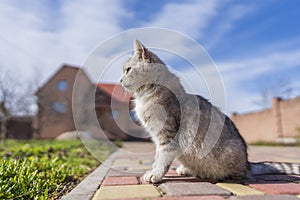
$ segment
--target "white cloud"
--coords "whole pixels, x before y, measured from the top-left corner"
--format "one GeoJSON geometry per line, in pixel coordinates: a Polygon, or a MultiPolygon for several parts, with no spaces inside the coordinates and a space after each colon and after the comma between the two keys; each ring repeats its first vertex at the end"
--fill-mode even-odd
{"type": "MultiPolygon", "coordinates": [[[[265,53],[259,57],[242,59],[240,60],[216,63],[218,68],[224,81],[224,85],[226,89],[228,106],[228,114],[235,111],[240,112],[247,112],[253,110],[259,109],[261,108],[254,104],[254,101],[260,98],[260,90],[258,87],[256,92],[254,91],[248,91],[244,86],[244,81],[252,81],[253,85],[258,84],[253,81],[255,78],[269,76],[279,76],[290,69],[295,68],[300,66],[300,60],[298,59],[300,56],[300,49],[285,51],[273,53],[265,53]]],[[[295,94],[298,90],[298,83],[292,83],[291,85],[295,90],[295,94]]],[[[291,76],[297,76],[297,74],[291,74],[291,76]]]]}
{"type": "MultiPolygon", "coordinates": [[[[0,24],[1,28],[0,37],[1,46],[0,53],[0,67],[8,69],[15,72],[18,79],[30,76],[33,71],[40,74],[38,78],[46,79],[63,62],[80,65],[98,43],[123,30],[120,24],[127,18],[135,20],[124,6],[121,0],[104,1],[92,0],[88,2],[82,0],[64,1],[59,1],[54,10],[50,10],[48,5],[40,1],[29,0],[25,1],[9,0],[1,0],[0,5],[0,24]]],[[[152,19],[143,22],[142,26],[153,26],[169,28],[179,31],[198,39],[205,41],[208,47],[217,46],[219,42],[223,40],[226,34],[235,28],[235,23],[240,19],[255,11],[253,7],[249,7],[234,3],[229,7],[224,7],[224,1],[214,0],[208,1],[203,0],[199,1],[184,1],[180,3],[174,3],[168,2],[152,19]]],[[[234,111],[247,111],[255,108],[252,102],[257,95],[243,90],[242,80],[251,80],[255,77],[282,71],[300,65],[300,50],[289,50],[294,42],[289,45],[284,45],[284,50],[271,53],[274,49],[271,44],[268,49],[258,51],[262,55],[231,61],[224,61],[216,63],[221,73],[226,91],[227,113],[234,111]]],[[[200,66],[205,66],[203,55],[198,53],[193,45],[185,43],[181,38],[171,36],[167,34],[157,34],[152,31],[147,34],[134,36],[144,42],[146,46],[168,50],[176,48],[176,52],[184,58],[189,57],[197,61],[200,66]]],[[[215,94],[220,92],[214,84],[217,77],[214,73],[210,74],[209,68],[203,67],[205,77],[198,77],[193,69],[181,69],[180,73],[195,85],[199,94],[209,95],[203,81],[206,80],[211,91],[215,94]]],[[[120,74],[120,65],[124,61],[120,60],[115,63],[113,68],[106,72],[105,79],[108,81],[117,81],[120,74]]],[[[128,43],[130,48],[125,45],[124,49],[130,50],[133,36],[128,36],[120,44],[128,43]]],[[[168,57],[171,52],[162,55],[162,59],[172,63],[172,56],[168,57]]],[[[109,57],[105,55],[94,60],[98,61],[110,62],[109,57]]],[[[221,94],[216,100],[216,104],[222,100],[221,94]]],[[[98,70],[90,70],[89,73],[95,74],[98,70]]],[[[299,87],[298,82],[292,85],[299,87]]],[[[276,47],[282,47],[281,43],[276,47]]]]}
{"type": "MultiPolygon", "coordinates": [[[[186,59],[187,62],[190,62],[190,66],[186,67],[196,66],[201,66],[201,73],[205,68],[202,67],[212,63],[211,59],[203,48],[194,41],[178,32],[175,32],[168,29],[154,28],[144,28],[142,29],[137,29],[124,32],[114,37],[97,47],[84,65],[92,71],[95,76],[93,78],[98,80],[98,76],[101,72],[100,66],[106,67],[112,61],[126,52],[129,56],[132,52],[133,48],[132,44],[133,40],[137,38],[141,40],[146,47],[152,50],[160,56],[162,60],[173,67],[173,63],[175,68],[185,67],[186,66],[180,66],[176,62],[179,57],[181,61],[186,59]]],[[[105,74],[105,80],[116,80],[116,74],[121,74],[121,67],[123,63],[119,61],[110,67],[115,69],[115,71],[111,69],[105,74]]]]}
{"type": "Polygon", "coordinates": [[[218,15],[218,20],[212,24],[214,26],[210,26],[211,30],[206,36],[204,42],[205,48],[209,49],[218,45],[218,43],[226,37],[225,35],[233,29],[235,28],[235,23],[248,15],[254,11],[256,11],[254,7],[248,4],[249,5],[236,4],[238,5],[232,5],[227,8],[229,9],[224,9],[224,11],[220,12],[219,10],[218,15]]]}
{"type": "Polygon", "coordinates": [[[182,3],[170,3],[165,5],[161,12],[157,13],[154,18],[150,21],[145,23],[144,25],[147,26],[159,27],[168,28],[179,31],[195,38],[202,37],[204,33],[204,29],[205,29],[209,22],[217,13],[217,7],[221,2],[218,0],[211,0],[209,1],[203,0],[199,1],[190,1],[182,3]]]}
{"type": "Polygon", "coordinates": [[[44,5],[38,1],[27,1],[25,6],[14,1],[6,0],[0,2],[0,14],[1,12],[0,23],[1,28],[0,39],[2,46],[0,52],[1,68],[7,68],[28,77],[32,75],[32,71],[40,71],[39,78],[45,79],[60,65],[65,62],[78,65],[82,63],[89,53],[96,45],[104,40],[108,37],[121,31],[119,23],[122,19],[127,17],[128,15],[122,6],[121,1],[117,0],[111,1],[104,1],[93,0],[88,3],[82,0],[66,1],[62,1],[57,6],[56,10],[50,10],[47,4],[44,5]],[[50,16],[54,13],[58,15],[54,17],[50,16]]]}
{"type": "Polygon", "coordinates": [[[280,73],[280,71],[286,70],[289,68],[300,67],[300,60],[298,59],[300,56],[300,49],[293,50],[280,52],[266,53],[259,57],[242,59],[240,60],[224,62],[218,63],[218,67],[222,75],[235,80],[249,80],[256,77],[261,75],[268,74],[280,73]]]}

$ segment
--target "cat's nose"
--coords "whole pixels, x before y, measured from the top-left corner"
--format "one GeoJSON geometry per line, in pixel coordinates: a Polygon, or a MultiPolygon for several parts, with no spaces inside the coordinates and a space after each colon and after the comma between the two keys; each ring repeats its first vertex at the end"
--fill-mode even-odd
{"type": "Polygon", "coordinates": [[[123,79],[121,77],[120,82],[121,83],[122,83],[123,79]]]}

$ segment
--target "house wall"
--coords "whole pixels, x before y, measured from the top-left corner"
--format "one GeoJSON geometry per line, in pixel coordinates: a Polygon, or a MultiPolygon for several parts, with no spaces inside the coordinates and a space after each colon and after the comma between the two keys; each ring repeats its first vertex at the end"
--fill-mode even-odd
{"type": "Polygon", "coordinates": [[[114,106],[100,107],[97,108],[97,114],[98,118],[101,128],[112,133],[113,133],[114,138],[109,138],[112,139],[130,139],[133,137],[140,138],[144,138],[144,132],[143,128],[132,121],[130,117],[128,104],[126,103],[122,103],[118,102],[120,103],[113,103],[114,106]],[[117,116],[113,116],[113,112],[118,113],[117,116]]]}
{"type": "Polygon", "coordinates": [[[119,118],[116,121],[117,124],[122,131],[126,134],[128,139],[142,139],[146,137],[145,131],[143,127],[137,124],[130,116],[130,111],[131,109],[129,105],[128,104],[124,104],[124,105],[117,108],[120,114],[119,118]]]}
{"type": "MultiPolygon", "coordinates": [[[[144,133],[143,129],[132,121],[129,114],[129,106],[126,98],[112,98],[111,94],[102,88],[91,83],[89,79],[83,71],[75,67],[65,65],[60,68],[39,90],[36,94],[38,97],[38,102],[39,110],[34,121],[35,128],[39,134],[35,137],[44,139],[49,138],[54,138],[65,132],[78,129],[81,130],[86,130],[92,133],[95,138],[99,138],[107,137],[110,139],[128,139],[132,136],[138,136],[144,133]],[[56,112],[52,106],[54,102],[59,102],[64,104],[66,108],[64,112],[56,112]],[[58,89],[57,85],[60,80],[63,80],[67,82],[67,87],[63,92],[58,89]],[[106,135],[106,136],[99,134],[99,122],[106,135]],[[98,120],[95,123],[95,117],[94,113],[95,109],[98,120]],[[115,114],[117,110],[118,115],[115,119],[113,116],[113,111],[115,114]],[[74,122],[73,114],[76,115],[76,122],[74,122]],[[76,79],[76,89],[73,87],[76,79]],[[72,104],[75,109],[72,111],[72,104]]],[[[113,90],[114,84],[110,84],[109,88],[113,90]]],[[[123,94],[118,91],[118,94],[123,94]]]]}
{"type": "MultiPolygon", "coordinates": [[[[110,136],[114,136],[116,138],[108,138],[111,139],[127,139],[127,137],[125,133],[118,125],[116,121],[121,121],[120,116],[118,118],[114,118],[111,110],[110,107],[99,107],[101,108],[97,108],[102,111],[98,114],[98,117],[99,123],[102,129],[111,133],[113,134],[110,136]]],[[[120,109],[118,109],[118,112],[120,112],[120,109]]],[[[118,114],[120,115],[120,113],[118,114]]]]}
{"type": "Polygon", "coordinates": [[[50,138],[54,138],[64,132],[70,131],[76,129],[73,118],[72,109],[72,99],[73,87],[75,79],[79,82],[79,84],[83,91],[82,94],[85,94],[84,88],[88,88],[91,84],[87,76],[80,72],[79,68],[64,66],[37,92],[39,109],[38,113],[36,117],[36,127],[39,133],[38,137],[43,139],[50,138]],[[65,108],[63,112],[57,112],[53,107],[54,102],[63,103],[65,108]],[[58,88],[57,83],[62,80],[67,81],[67,86],[65,90],[61,91],[58,88]]]}
{"type": "Polygon", "coordinates": [[[147,138],[147,135],[144,129],[144,128],[131,118],[130,114],[130,110],[132,110],[133,109],[129,107],[131,106],[126,105],[121,111],[120,121],[119,123],[124,130],[126,130],[127,136],[136,139],[142,139],[147,138]]]}
{"type": "Polygon", "coordinates": [[[234,114],[230,117],[234,122],[239,130],[241,134],[245,139],[247,143],[251,143],[260,141],[275,142],[277,138],[294,137],[300,134],[297,130],[300,126],[300,97],[292,99],[286,100],[284,101],[278,98],[274,98],[272,101],[272,108],[261,111],[244,114],[234,114]]]}

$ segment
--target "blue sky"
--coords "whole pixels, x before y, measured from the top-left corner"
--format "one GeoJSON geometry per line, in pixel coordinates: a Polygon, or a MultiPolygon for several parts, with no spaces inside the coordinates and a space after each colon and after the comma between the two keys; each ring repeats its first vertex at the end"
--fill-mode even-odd
{"type": "MultiPolygon", "coordinates": [[[[243,0],[197,0],[167,1],[113,0],[109,1],[99,0],[74,0],[70,1],[54,0],[0,0],[0,45],[0,70],[2,75],[9,72],[19,80],[37,79],[38,82],[43,82],[63,63],[80,65],[97,45],[113,35],[132,28],[153,27],[169,28],[183,33],[191,37],[204,47],[215,63],[223,81],[226,94],[226,106],[225,111],[229,114],[234,111],[241,112],[248,112],[262,108],[253,102],[260,101],[262,92],[267,91],[272,95],[281,95],[280,91],[285,89],[282,85],[293,89],[285,96],[294,97],[300,95],[300,1],[296,0],[283,1],[277,0],[243,0]]],[[[180,69],[180,65],[174,67],[180,69]]]]}

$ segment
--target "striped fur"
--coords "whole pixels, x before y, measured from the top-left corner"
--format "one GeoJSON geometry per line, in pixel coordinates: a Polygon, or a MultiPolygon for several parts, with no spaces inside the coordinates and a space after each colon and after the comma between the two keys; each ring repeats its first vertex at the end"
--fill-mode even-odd
{"type": "Polygon", "coordinates": [[[231,119],[224,114],[203,97],[186,93],[177,76],[171,72],[163,62],[152,52],[143,46],[139,41],[135,41],[134,46],[135,49],[134,54],[124,65],[123,70],[123,74],[120,80],[121,84],[126,90],[134,95],[135,111],[139,120],[151,137],[156,146],[155,159],[151,170],[144,175],[144,180],[154,183],[160,182],[175,158],[183,165],[177,169],[177,173],[181,175],[186,174],[192,174],[201,178],[209,178],[219,180],[235,178],[246,178],[250,166],[251,168],[249,175],[268,174],[289,173],[299,174],[299,164],[279,163],[263,162],[265,163],[249,163],[247,153],[247,145],[237,129],[231,119]]]}
{"type": "Polygon", "coordinates": [[[277,162],[260,162],[254,163],[250,162],[249,164],[251,170],[250,175],[254,175],[273,174],[289,174],[300,175],[300,163],[295,163],[277,162]]]}

